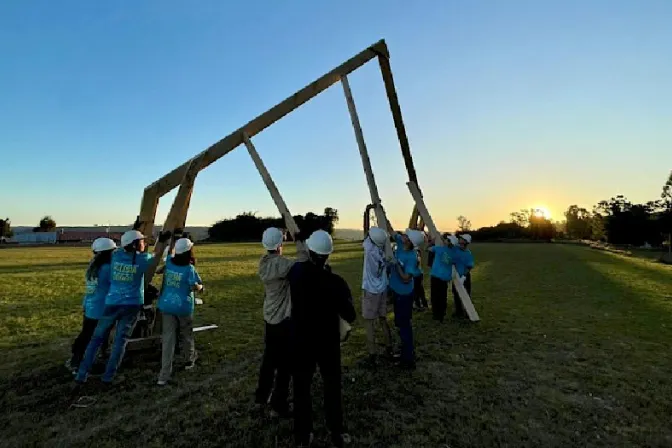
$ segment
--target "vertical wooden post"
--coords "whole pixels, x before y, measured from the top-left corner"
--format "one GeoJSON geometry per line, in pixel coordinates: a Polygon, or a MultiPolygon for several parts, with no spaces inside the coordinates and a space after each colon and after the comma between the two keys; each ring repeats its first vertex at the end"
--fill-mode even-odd
{"type": "MultiPolygon", "coordinates": [[[[349,112],[360,154],[372,202],[378,223],[378,226],[386,230],[390,227],[385,211],[382,207],[370,160],[364,138],[354,101],[347,76],[342,76],[341,80],[349,112]]],[[[385,251],[388,256],[392,256],[392,249],[389,240],[385,243],[385,251]]]]}
{"type": "MultiPolygon", "coordinates": [[[[191,161],[182,182],[163,226],[163,231],[173,231],[185,222],[187,209],[193,190],[195,180],[201,166],[197,157],[191,161]]],[[[154,258],[151,263],[145,274],[145,285],[150,283],[162,258],[164,250],[168,244],[157,240],[154,247],[154,258]]],[[[170,242],[171,247],[173,242],[170,242]]]]}
{"type": "Polygon", "coordinates": [[[243,141],[255,165],[275,204],[282,216],[289,231],[297,245],[297,249],[303,249],[305,244],[301,241],[296,241],[296,236],[299,231],[298,227],[278,189],[252,142],[246,133],[243,133],[243,141]]]}
{"type": "MultiPolygon", "coordinates": [[[[407,185],[411,194],[415,201],[418,210],[429,230],[432,237],[435,241],[436,245],[444,246],[445,244],[432,219],[417,186],[414,182],[408,182],[407,185]]],[[[479,321],[480,318],[474,307],[470,297],[459,278],[458,273],[453,265],[452,272],[452,279],[453,283],[456,288],[459,297],[471,321],[479,321]]]]}
{"type": "Polygon", "coordinates": [[[141,226],[139,230],[142,233],[147,236],[151,236],[153,232],[154,222],[158,206],[159,198],[156,192],[153,188],[148,187],[148,188],[144,190],[140,212],[140,218],[141,226]]]}

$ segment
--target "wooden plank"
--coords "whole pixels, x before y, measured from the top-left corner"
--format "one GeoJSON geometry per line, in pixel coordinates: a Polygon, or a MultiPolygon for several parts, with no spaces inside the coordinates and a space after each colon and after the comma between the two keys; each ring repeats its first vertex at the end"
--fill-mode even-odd
{"type": "Polygon", "coordinates": [[[141,226],[139,231],[148,237],[152,236],[153,232],[155,218],[158,206],[159,198],[156,194],[155,190],[151,188],[144,189],[143,197],[141,202],[140,215],[141,226]]]}
{"type": "MultiPolygon", "coordinates": [[[[198,159],[192,159],[187,170],[184,175],[183,180],[166,219],[162,231],[173,231],[184,222],[187,207],[191,197],[196,177],[201,168],[198,159]]],[[[167,242],[159,242],[157,238],[154,248],[154,256],[145,274],[145,285],[150,283],[163,256],[163,253],[167,245],[167,242]]],[[[172,239],[168,244],[173,245],[172,239]]]]}
{"type": "MultiPolygon", "coordinates": [[[[389,54],[378,54],[378,60],[389,104],[402,153],[409,180],[418,185],[417,175],[414,166],[412,156],[400,106],[389,59],[389,54]]],[[[413,209],[409,225],[410,229],[417,227],[418,212],[416,204],[413,209]]]]}
{"type": "Polygon", "coordinates": [[[275,204],[282,216],[289,231],[297,245],[297,249],[302,249],[305,244],[300,241],[296,241],[296,236],[299,231],[298,227],[270,174],[264,164],[255,147],[247,134],[243,132],[243,141],[259,173],[271,196],[275,204]]]}
{"type": "MultiPolygon", "coordinates": [[[[243,132],[247,133],[249,138],[253,137],[283,117],[319,94],[340,80],[342,76],[352,72],[380,54],[387,55],[388,53],[384,40],[383,39],[359,53],[342,64],[284,100],[211,146],[196,156],[200,162],[202,170],[243,143],[243,132]]],[[[159,198],[179,185],[190,162],[186,162],[147,187],[154,189],[159,198]]]]}
{"type": "MultiPolygon", "coordinates": [[[[386,230],[390,227],[386,214],[382,206],[371,164],[358,115],[356,107],[347,76],[344,75],[341,79],[341,83],[343,88],[350,117],[360,154],[372,202],[378,223],[378,226],[386,230]]],[[[385,245],[385,252],[390,258],[393,254],[391,245],[388,239],[385,245]]]]}
{"type": "MultiPolygon", "coordinates": [[[[416,204],[419,212],[429,231],[436,244],[443,247],[445,244],[432,219],[422,197],[420,190],[414,182],[408,182],[407,185],[416,204]]],[[[453,265],[452,274],[452,279],[458,293],[460,299],[470,320],[475,322],[481,320],[474,307],[470,297],[460,280],[456,270],[453,265]]]]}

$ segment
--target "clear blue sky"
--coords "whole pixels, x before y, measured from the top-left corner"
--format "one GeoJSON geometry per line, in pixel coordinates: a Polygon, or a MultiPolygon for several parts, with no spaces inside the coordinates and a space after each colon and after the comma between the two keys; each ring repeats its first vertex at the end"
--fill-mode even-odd
{"type": "MultiPolygon", "coordinates": [[[[47,213],[61,225],[131,223],[137,213],[143,188],[233,130],[380,38],[386,39],[415,163],[427,203],[440,227],[452,229],[459,214],[468,216],[476,226],[494,224],[522,207],[545,205],[556,219],[572,203],[588,206],[619,193],[637,202],[656,198],[672,164],[672,1],[595,0],[543,1],[270,1],[111,1],[2,1],[0,19],[0,214],[10,217],[14,225],[34,225],[47,213]]],[[[369,197],[342,90],[338,84],[253,139],[293,213],[320,212],[326,205],[339,209],[342,227],[358,227],[369,197]]],[[[406,226],[413,203],[405,185],[407,178],[376,62],[356,71],[350,79],[383,201],[395,227],[406,226]]],[[[249,209],[268,216],[277,212],[243,146],[199,174],[187,223],[202,226],[249,209]]],[[[174,192],[160,203],[159,222],[168,211],[174,192]]]]}

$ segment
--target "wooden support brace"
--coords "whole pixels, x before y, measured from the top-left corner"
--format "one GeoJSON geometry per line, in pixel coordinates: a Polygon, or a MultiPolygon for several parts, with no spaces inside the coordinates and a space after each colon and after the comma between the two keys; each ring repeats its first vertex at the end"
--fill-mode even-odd
{"type": "Polygon", "coordinates": [[[255,165],[275,204],[282,216],[289,231],[297,245],[297,249],[302,249],[304,242],[300,241],[296,241],[296,235],[300,231],[277,187],[264,164],[255,147],[247,134],[243,132],[243,141],[255,165]]]}
{"type": "MultiPolygon", "coordinates": [[[[445,243],[434,223],[425,204],[419,189],[414,182],[408,182],[407,185],[413,198],[414,198],[417,208],[422,218],[429,230],[431,237],[435,240],[435,244],[443,247],[445,243]]],[[[470,320],[475,322],[481,320],[474,307],[470,297],[459,278],[459,276],[454,266],[452,267],[452,280],[461,301],[470,320]]]]}
{"type": "MultiPolygon", "coordinates": [[[[173,231],[183,225],[186,219],[186,214],[189,202],[192,194],[195,181],[197,175],[200,170],[200,165],[198,159],[192,159],[187,170],[184,175],[183,179],[165,222],[163,227],[163,231],[173,231]]],[[[167,245],[167,242],[160,242],[157,240],[154,247],[154,257],[145,274],[145,284],[150,284],[162,257],[163,253],[167,245]]]]}
{"type": "MultiPolygon", "coordinates": [[[[371,164],[360,123],[356,107],[347,76],[342,76],[341,80],[352,124],[359,150],[374,210],[379,226],[386,230],[390,227],[386,214],[382,206],[371,164]]],[[[387,256],[391,257],[393,253],[389,239],[385,245],[385,252],[387,256]]]]}

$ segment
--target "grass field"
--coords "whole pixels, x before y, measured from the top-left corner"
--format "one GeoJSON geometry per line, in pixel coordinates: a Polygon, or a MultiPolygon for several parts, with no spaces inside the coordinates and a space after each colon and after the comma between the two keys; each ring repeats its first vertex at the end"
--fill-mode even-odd
{"type": "MultiPolygon", "coordinates": [[[[574,246],[531,244],[475,244],[473,248],[478,266],[474,272],[474,301],[483,321],[477,324],[435,323],[426,312],[414,315],[418,369],[410,374],[390,366],[372,372],[358,363],[365,355],[363,330],[359,324],[343,351],[345,418],[356,447],[467,447],[672,446],[672,380],[672,267],[574,246]]],[[[207,286],[204,305],[197,308],[197,322],[219,324],[218,330],[197,335],[200,363],[196,371],[176,373],[177,384],[162,390],[154,385],[160,361],[155,353],[129,359],[120,372],[125,377],[114,389],[97,393],[97,402],[87,409],[69,409],[72,378],[62,366],[69,353],[69,345],[79,329],[82,278],[89,254],[86,248],[9,249],[0,251],[0,435],[1,446],[172,446],[283,447],[291,444],[291,422],[278,422],[253,414],[252,399],[262,347],[262,287],[255,274],[260,251],[258,245],[209,245],[196,248],[200,272],[207,286]]],[[[362,256],[358,243],[339,244],[333,258],[334,271],[345,276],[355,292],[359,289],[362,256]]],[[[321,393],[315,396],[317,442],[323,443],[327,434],[322,422],[321,393]]]]}

